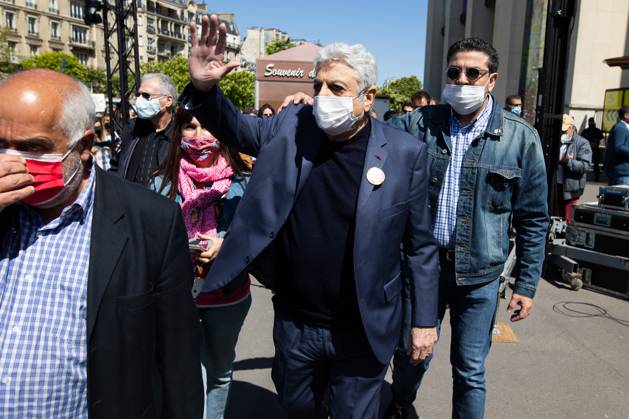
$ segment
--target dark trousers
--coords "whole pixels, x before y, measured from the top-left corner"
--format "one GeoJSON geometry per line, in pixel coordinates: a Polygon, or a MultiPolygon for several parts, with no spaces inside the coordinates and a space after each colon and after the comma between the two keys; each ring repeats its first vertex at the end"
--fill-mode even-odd
{"type": "Polygon", "coordinates": [[[276,387],[280,403],[286,411],[288,418],[325,418],[328,413],[331,419],[377,419],[379,410],[380,392],[387,366],[380,363],[374,356],[362,331],[332,331],[327,328],[315,327],[284,319],[276,315],[273,334],[275,346],[275,355],[272,372],[272,377],[276,387]]]}

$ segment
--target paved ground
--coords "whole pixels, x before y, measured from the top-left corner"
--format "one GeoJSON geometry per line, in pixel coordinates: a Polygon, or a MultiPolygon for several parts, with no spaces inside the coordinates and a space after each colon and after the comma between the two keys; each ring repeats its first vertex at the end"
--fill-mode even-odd
{"type": "MultiPolygon", "coordinates": [[[[511,325],[520,342],[513,344],[494,344],[487,364],[488,393],[487,418],[547,418],[551,419],[572,418],[629,418],[629,302],[584,290],[572,291],[559,284],[541,281],[536,301],[536,306],[531,317],[523,322],[511,325]]],[[[259,287],[253,287],[253,305],[244,326],[238,346],[234,386],[226,419],[244,418],[267,419],[282,417],[276,398],[270,375],[273,347],[271,332],[273,315],[269,291],[259,287]]],[[[451,383],[448,359],[450,333],[446,325],[436,349],[436,355],[416,403],[417,408],[424,419],[450,418],[451,383]]],[[[590,184],[581,202],[595,200],[599,184],[590,184]]],[[[502,300],[497,321],[507,322],[506,303],[502,300]]],[[[390,372],[383,393],[383,404],[390,399],[390,372]]]]}
{"type": "MultiPolygon", "coordinates": [[[[576,292],[542,281],[539,290],[533,315],[525,321],[512,326],[520,342],[514,344],[494,344],[488,362],[488,391],[487,418],[629,418],[629,302],[584,290],[576,292]]],[[[270,373],[273,345],[271,337],[272,311],[269,291],[253,286],[253,306],[245,323],[237,349],[235,380],[227,418],[247,418],[266,419],[282,417],[276,399],[270,373]]],[[[450,418],[451,381],[448,361],[449,341],[449,328],[445,327],[436,351],[436,357],[426,378],[416,405],[424,419],[450,418]]],[[[498,320],[506,322],[505,303],[501,302],[498,320]]],[[[383,400],[389,400],[390,373],[383,394],[383,400]]]]}

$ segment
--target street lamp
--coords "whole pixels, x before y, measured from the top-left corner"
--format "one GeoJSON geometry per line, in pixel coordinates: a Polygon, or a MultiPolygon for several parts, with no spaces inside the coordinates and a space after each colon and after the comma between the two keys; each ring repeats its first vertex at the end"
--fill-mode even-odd
{"type": "Polygon", "coordinates": [[[103,6],[102,1],[96,0],[86,0],[84,8],[84,22],[88,25],[99,24],[103,22],[101,15],[97,13],[102,10],[103,6]]]}

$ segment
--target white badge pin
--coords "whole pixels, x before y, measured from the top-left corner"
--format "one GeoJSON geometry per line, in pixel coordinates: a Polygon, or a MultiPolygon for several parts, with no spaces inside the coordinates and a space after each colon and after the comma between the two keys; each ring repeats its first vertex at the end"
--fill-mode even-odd
{"type": "Polygon", "coordinates": [[[367,172],[367,176],[366,174],[367,179],[372,185],[377,186],[382,184],[385,180],[385,174],[380,168],[376,167],[371,167],[367,172]]]}

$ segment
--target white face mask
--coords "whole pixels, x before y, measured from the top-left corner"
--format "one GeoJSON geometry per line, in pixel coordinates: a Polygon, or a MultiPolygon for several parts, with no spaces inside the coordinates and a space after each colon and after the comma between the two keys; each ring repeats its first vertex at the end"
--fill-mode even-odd
{"type": "Polygon", "coordinates": [[[478,109],[482,104],[485,98],[486,94],[484,85],[475,86],[473,85],[467,85],[445,84],[442,94],[442,99],[446,101],[454,110],[458,115],[469,115],[478,109]]]}
{"type": "Polygon", "coordinates": [[[161,107],[159,98],[147,99],[143,97],[138,97],[135,102],[134,109],[139,118],[144,119],[150,119],[158,115],[161,111],[161,107]]]}
{"type": "MultiPolygon", "coordinates": [[[[319,127],[327,134],[331,136],[335,136],[349,131],[360,118],[353,115],[353,97],[321,96],[315,96],[313,106],[313,114],[319,127]]],[[[361,92],[358,97],[363,96],[361,92]]]]}

